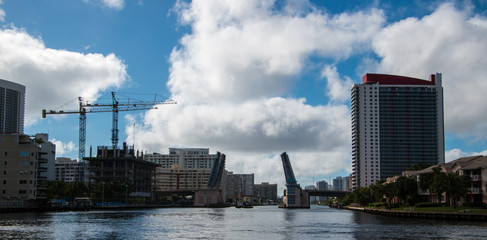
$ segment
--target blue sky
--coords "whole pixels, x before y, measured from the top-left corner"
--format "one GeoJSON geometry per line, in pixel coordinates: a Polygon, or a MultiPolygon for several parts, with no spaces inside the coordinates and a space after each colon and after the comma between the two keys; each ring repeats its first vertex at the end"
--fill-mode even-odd
{"type": "MultiPolygon", "coordinates": [[[[179,104],[161,106],[156,110],[119,114],[120,143],[126,141],[142,151],[167,153],[167,147],[209,147],[211,152],[221,151],[227,154],[227,169],[239,173],[255,173],[256,181],[284,183],[279,156],[284,150],[289,153],[299,182],[304,185],[323,179],[346,175],[351,172],[349,96],[351,84],[360,82],[366,72],[388,73],[427,79],[431,73],[442,72],[445,91],[446,156],[448,160],[475,154],[486,154],[487,76],[485,53],[487,49],[487,1],[386,1],[353,1],[229,1],[65,0],[2,0],[0,4],[0,78],[26,85],[26,133],[47,132],[58,147],[58,156],[77,158],[78,132],[78,116],[51,116],[41,120],[41,109],[69,110],[77,108],[77,96],[103,103],[111,102],[111,92],[141,100],[172,98],[179,104]]],[[[110,145],[111,129],[111,113],[88,114],[87,129],[87,146],[110,145]]]]}

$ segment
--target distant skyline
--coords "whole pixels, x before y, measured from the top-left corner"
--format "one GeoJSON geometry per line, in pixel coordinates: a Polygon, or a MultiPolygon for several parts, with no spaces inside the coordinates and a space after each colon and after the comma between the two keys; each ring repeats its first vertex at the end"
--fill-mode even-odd
{"type": "MultiPolygon", "coordinates": [[[[128,96],[142,100],[171,98],[177,101],[178,105],[164,105],[153,111],[119,113],[119,146],[124,141],[142,151],[167,153],[169,147],[210,147],[210,153],[223,152],[227,157],[227,169],[236,173],[255,173],[255,183],[264,181],[279,184],[279,195],[285,182],[280,155],[284,151],[288,152],[298,182],[303,186],[325,179],[351,174],[350,88],[355,83],[360,83],[364,73],[393,74],[425,79],[436,72],[442,73],[444,92],[446,162],[468,155],[487,154],[487,94],[487,58],[487,1],[373,1],[356,3],[356,1],[254,0],[215,1],[83,0],[43,0],[0,0],[0,78],[26,85],[26,115],[24,132],[28,134],[46,133],[57,146],[57,156],[78,158],[78,115],[41,117],[41,109],[76,110],[78,95],[93,102],[111,103],[111,90],[121,97],[128,96]]],[[[111,145],[111,113],[98,113],[87,115],[87,154],[90,146],[111,145]]]]}

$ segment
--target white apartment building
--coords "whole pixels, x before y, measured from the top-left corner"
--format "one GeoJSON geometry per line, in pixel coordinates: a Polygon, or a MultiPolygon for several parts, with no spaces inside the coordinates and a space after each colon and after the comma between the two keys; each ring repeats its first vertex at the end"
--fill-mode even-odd
{"type": "Polygon", "coordinates": [[[73,160],[69,158],[59,157],[58,157],[55,162],[55,181],[72,182],[79,181],[80,179],[79,175],[84,171],[83,163],[76,160],[73,160]]]}

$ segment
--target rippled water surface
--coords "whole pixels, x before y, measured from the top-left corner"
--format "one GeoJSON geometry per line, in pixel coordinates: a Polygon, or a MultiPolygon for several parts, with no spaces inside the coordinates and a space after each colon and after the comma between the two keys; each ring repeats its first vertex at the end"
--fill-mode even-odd
{"type": "Polygon", "coordinates": [[[340,210],[314,206],[310,209],[291,210],[287,209],[278,209],[275,205],[250,209],[222,208],[169,208],[127,211],[101,211],[79,212],[33,213],[0,214],[0,239],[164,239],[326,239],[487,239],[487,223],[481,222],[465,222],[412,219],[402,219],[368,214],[346,210],[340,210]]]}

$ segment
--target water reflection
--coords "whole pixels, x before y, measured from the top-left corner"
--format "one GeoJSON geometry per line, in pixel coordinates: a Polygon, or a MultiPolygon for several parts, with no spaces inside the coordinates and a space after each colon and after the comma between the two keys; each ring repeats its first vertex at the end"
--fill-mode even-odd
{"type": "Polygon", "coordinates": [[[164,238],[171,239],[297,239],[301,240],[312,239],[486,239],[487,233],[487,223],[476,223],[409,219],[402,219],[380,216],[345,210],[340,210],[314,206],[310,209],[279,209],[273,205],[269,207],[255,207],[251,209],[221,208],[175,208],[132,211],[103,211],[52,213],[32,213],[2,214],[0,220],[0,239],[160,239],[164,238]]]}
{"type": "Polygon", "coordinates": [[[487,223],[475,222],[426,219],[404,218],[400,218],[376,215],[359,212],[354,212],[353,217],[353,222],[356,223],[354,231],[354,238],[357,239],[487,239],[487,223]]]}

